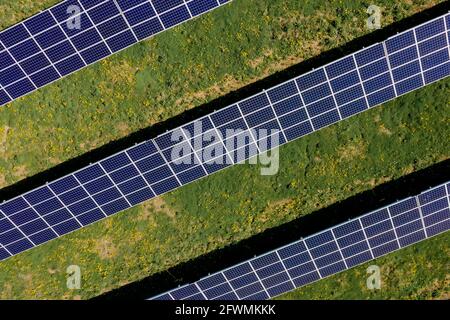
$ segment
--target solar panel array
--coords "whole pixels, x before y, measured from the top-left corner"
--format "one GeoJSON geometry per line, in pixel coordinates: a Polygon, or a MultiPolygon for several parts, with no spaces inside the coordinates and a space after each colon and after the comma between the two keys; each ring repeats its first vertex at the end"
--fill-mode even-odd
{"type": "Polygon", "coordinates": [[[194,283],[183,286],[153,298],[155,300],[263,300],[271,298],[345,270],[447,231],[450,229],[450,182],[431,189],[415,197],[411,197],[295,242],[232,267],[208,276],[194,283]]]}
{"type": "Polygon", "coordinates": [[[256,95],[177,128],[150,140],[146,141],[64,177],[0,204],[0,260],[4,259],[95,222],[116,213],[245,160],[257,154],[306,135],[401,95],[450,75],[449,35],[450,13],[394,36],[382,43],[376,44],[256,95]],[[181,147],[190,153],[183,158],[193,160],[181,163],[172,153],[181,147]],[[243,137],[245,144],[238,147],[229,147],[229,141],[243,137]],[[241,129],[234,137],[226,137],[229,129],[241,129]],[[274,130],[270,137],[263,136],[260,129],[274,130]],[[216,158],[204,158],[212,149],[216,158]],[[195,131],[199,127],[203,130],[199,133],[195,131]],[[176,135],[182,140],[173,140],[176,135]],[[199,137],[202,143],[197,143],[199,137]]]}
{"type": "Polygon", "coordinates": [[[0,106],[27,94],[95,62],[152,36],[212,10],[232,0],[72,0],[66,0],[0,33],[0,106]]]}

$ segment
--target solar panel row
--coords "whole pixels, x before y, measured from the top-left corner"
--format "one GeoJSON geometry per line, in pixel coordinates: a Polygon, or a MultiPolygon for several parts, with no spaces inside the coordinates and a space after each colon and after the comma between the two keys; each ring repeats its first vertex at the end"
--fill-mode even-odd
{"type": "Polygon", "coordinates": [[[66,0],[0,33],[0,106],[14,100],[80,69],[149,37],[210,11],[232,0],[122,0],[66,0]]]}
{"type": "Polygon", "coordinates": [[[423,192],[419,196],[411,197],[313,235],[206,277],[194,283],[186,285],[157,296],[154,300],[258,300],[268,299],[337,273],[444,232],[450,229],[450,182],[423,192]]]}
{"type": "Polygon", "coordinates": [[[446,26],[450,23],[450,13],[350,55],[235,104],[201,118],[93,164],[74,173],[0,204],[0,243],[3,247],[0,259],[4,259],[75,230],[147,200],[160,195],[249,158],[259,153],[296,139],[377,105],[450,75],[449,33],[446,26]],[[186,152],[179,153],[180,148],[186,152]],[[237,139],[242,142],[236,145],[237,139]]]}

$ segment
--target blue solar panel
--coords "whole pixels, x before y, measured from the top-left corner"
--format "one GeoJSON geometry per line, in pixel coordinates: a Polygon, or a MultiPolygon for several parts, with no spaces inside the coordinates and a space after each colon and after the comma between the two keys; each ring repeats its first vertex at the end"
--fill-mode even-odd
{"type": "Polygon", "coordinates": [[[331,83],[333,91],[336,92],[341,91],[354,85],[361,82],[360,81],[359,76],[357,71],[353,71],[351,72],[346,74],[335,79],[331,80],[331,83]]]}
{"type": "Polygon", "coordinates": [[[194,285],[189,285],[182,287],[171,292],[171,295],[176,299],[182,299],[199,293],[199,292],[198,288],[194,285]]]}
{"type": "Polygon", "coordinates": [[[35,84],[31,82],[31,81],[27,79],[23,79],[10,85],[7,90],[8,94],[14,99],[15,99],[21,96],[30,92],[35,89],[35,84]]]}
{"type": "Polygon", "coordinates": [[[396,216],[393,216],[392,220],[395,226],[399,226],[410,222],[416,220],[420,219],[420,214],[419,210],[415,209],[414,209],[412,210],[411,210],[396,216]]]}
{"type": "Polygon", "coordinates": [[[359,98],[364,97],[364,91],[361,85],[357,85],[345,90],[335,94],[336,104],[344,106],[355,101],[359,98]]]}
{"type": "Polygon", "coordinates": [[[444,18],[440,18],[434,20],[430,22],[428,22],[416,28],[416,32],[417,40],[420,41],[427,39],[435,35],[440,33],[445,32],[445,27],[444,18]]]}
{"type": "Polygon", "coordinates": [[[60,76],[58,72],[55,68],[51,67],[46,68],[46,69],[39,71],[36,73],[30,76],[30,78],[35,85],[38,86],[42,86],[53,81],[57,80],[60,76]]]}
{"type": "Polygon", "coordinates": [[[423,220],[426,227],[429,227],[439,223],[446,220],[450,218],[450,209],[446,208],[446,209],[441,210],[427,216],[424,216],[423,220]]]}
{"type": "MultiPolygon", "coordinates": [[[[301,262],[297,264],[291,264],[286,265],[286,268],[288,268],[289,276],[294,279],[302,276],[315,271],[316,267],[314,263],[310,261],[309,262],[305,262],[305,263],[301,262]]],[[[286,281],[289,279],[284,279],[282,280],[286,281]]]]}
{"type": "Polygon", "coordinates": [[[154,184],[152,187],[157,196],[168,192],[180,186],[180,184],[177,179],[173,178],[169,178],[167,179],[162,181],[154,184]]]}
{"type": "MultiPolygon", "coordinates": [[[[57,69],[62,76],[67,75],[123,49],[128,47],[139,41],[212,10],[230,1],[202,0],[193,0],[187,1],[179,0],[163,1],[159,0],[145,1],[138,0],[128,1],[85,1],[66,0],[0,33],[0,71],[13,66],[44,50],[53,63],[58,64],[57,69]],[[71,43],[76,47],[78,57],[82,57],[83,61],[76,61],[69,57],[76,52],[71,43]],[[80,27],[76,27],[77,19],[80,23],[80,27]],[[60,61],[71,59],[65,63],[60,61]],[[159,15],[157,18],[155,9],[159,15]]],[[[8,99],[0,96],[0,106],[58,79],[55,74],[47,75],[41,71],[45,67],[36,65],[35,68],[27,68],[26,73],[32,82],[23,80],[27,77],[23,74],[12,82],[0,82],[9,95],[8,99]]]]}
{"type": "Polygon", "coordinates": [[[344,224],[333,229],[333,234],[337,237],[339,238],[345,236],[350,233],[360,230],[360,225],[359,221],[355,220],[355,221],[345,224],[344,224]]]}
{"type": "MultiPolygon", "coordinates": [[[[334,100],[333,97],[328,97],[326,98],[321,100],[317,102],[311,104],[306,107],[308,111],[309,116],[311,117],[315,117],[321,115],[326,112],[337,108],[334,100]]],[[[314,124],[314,119],[318,118],[312,118],[314,124]]],[[[316,125],[315,124],[315,128],[318,129],[316,125]]]]}
{"type": "Polygon", "coordinates": [[[308,120],[297,125],[291,127],[285,130],[284,132],[288,140],[288,141],[292,141],[296,139],[306,135],[314,131],[312,125],[308,120]]]}
{"type": "Polygon", "coordinates": [[[367,65],[366,65],[358,70],[361,76],[362,80],[367,80],[381,74],[389,71],[388,63],[387,63],[386,59],[383,58],[367,65]]]}
{"type": "MultiPolygon", "coordinates": [[[[355,243],[346,247],[341,250],[343,255],[346,259],[360,254],[369,250],[369,246],[365,239],[364,233],[361,231],[355,235],[351,242],[355,243]]],[[[352,235],[347,236],[352,238],[352,235]]]]}
{"type": "Polygon", "coordinates": [[[130,10],[125,12],[124,14],[128,22],[131,26],[138,24],[150,19],[156,15],[156,14],[152,6],[149,2],[146,2],[137,7],[134,7],[136,4],[130,7],[128,7],[128,2],[126,2],[127,6],[121,5],[122,10],[124,11],[128,9],[133,8],[130,10]]]}
{"type": "Polygon", "coordinates": [[[204,13],[205,12],[214,8],[217,6],[217,0],[193,0],[187,4],[190,12],[193,16],[197,16],[204,13]]]}
{"type": "MultiPolygon", "coordinates": [[[[64,41],[66,38],[65,34],[59,26],[57,26],[49,29],[39,34],[34,37],[37,43],[42,49],[46,49],[50,47],[52,47],[64,41]]],[[[60,60],[62,57],[60,59],[54,60],[56,61],[60,60]]]]}
{"type": "MultiPolygon", "coordinates": [[[[224,295],[231,299],[248,299],[255,296],[264,299],[276,296],[299,287],[337,273],[391,252],[415,243],[450,229],[450,208],[448,196],[444,184],[424,192],[417,196],[400,201],[385,208],[375,211],[322,232],[250,260],[239,265],[214,274],[188,286],[189,289],[197,285],[205,296],[209,299],[220,299],[224,295]],[[425,226],[423,217],[420,212],[428,205],[435,203],[435,209],[441,208],[440,200],[446,201],[443,209],[434,214],[434,219],[427,218],[425,226]],[[419,202],[426,203],[419,208],[419,202]]],[[[163,298],[178,299],[171,291],[153,299],[163,298]]]]}
{"type": "Polygon", "coordinates": [[[371,260],[372,258],[372,256],[370,252],[368,251],[361,253],[351,257],[347,258],[346,261],[347,266],[350,268],[365,262],[371,260]]]}
{"type": "Polygon", "coordinates": [[[285,272],[281,272],[279,273],[269,277],[265,278],[262,279],[261,282],[264,288],[267,288],[267,290],[273,287],[283,283],[290,282],[290,275],[289,275],[285,272]]]}
{"type": "Polygon", "coordinates": [[[283,259],[297,255],[303,252],[306,252],[306,247],[304,243],[302,242],[296,242],[280,249],[279,250],[278,252],[281,258],[283,259]]]}
{"type": "Polygon", "coordinates": [[[261,266],[262,267],[258,270],[256,272],[259,278],[262,279],[268,278],[272,276],[280,273],[285,272],[285,268],[281,262],[278,262],[265,267],[261,266]]]}
{"type": "Polygon", "coordinates": [[[391,77],[389,73],[384,73],[376,77],[366,81],[363,85],[364,85],[365,92],[368,94],[375,92],[388,86],[392,84],[392,82],[391,77]]]}
{"type": "Polygon", "coordinates": [[[327,232],[320,233],[314,236],[305,239],[305,244],[310,248],[314,248],[331,241],[334,239],[332,234],[331,231],[325,231],[327,232]]]}
{"type": "Polygon", "coordinates": [[[11,229],[6,231],[5,231],[1,234],[0,235],[0,240],[3,245],[4,246],[8,246],[8,245],[17,241],[19,241],[24,238],[24,234],[20,231],[17,229],[11,229]]]}
{"type": "Polygon", "coordinates": [[[391,229],[392,227],[392,225],[389,219],[388,219],[386,220],[385,220],[370,226],[365,229],[365,232],[368,237],[373,237],[377,235],[387,231],[391,229]]]}
{"type": "Polygon", "coordinates": [[[450,219],[448,215],[446,220],[439,223],[437,223],[426,228],[427,235],[428,237],[432,236],[448,231],[450,228],[450,219]]]}
{"type": "Polygon", "coordinates": [[[423,80],[421,75],[418,75],[403,81],[396,84],[396,90],[398,95],[406,94],[407,93],[419,88],[423,86],[423,80]]]}
{"type": "Polygon", "coordinates": [[[51,15],[48,11],[46,11],[42,13],[42,14],[34,16],[28,20],[23,23],[30,33],[34,35],[41,32],[54,26],[55,22],[55,21],[51,15]]]}
{"type": "Polygon", "coordinates": [[[404,79],[409,78],[415,75],[416,75],[420,76],[420,72],[421,68],[419,61],[415,61],[402,66],[393,70],[392,72],[394,79],[395,82],[399,82],[404,79]]]}
{"type": "Polygon", "coordinates": [[[414,30],[410,30],[412,31],[405,32],[390,38],[386,41],[386,48],[388,52],[388,53],[392,53],[415,44],[414,30]]]}
{"type": "Polygon", "coordinates": [[[78,223],[75,219],[71,219],[54,226],[53,225],[53,229],[60,235],[63,235],[73,231],[80,228],[81,226],[79,222],[78,223]]]}
{"type": "MultiPolygon", "coordinates": [[[[354,245],[354,244],[359,242],[365,240],[365,236],[364,232],[360,231],[355,231],[357,232],[352,232],[348,235],[342,235],[337,241],[340,248],[345,248],[354,245]]],[[[359,230],[361,229],[357,220],[357,226],[359,230]]]]}
{"type": "Polygon", "coordinates": [[[238,107],[234,105],[227,108],[221,110],[210,115],[213,122],[216,127],[220,126],[224,124],[235,120],[241,118],[241,114],[238,107]]]}
{"type": "Polygon", "coordinates": [[[342,271],[346,269],[344,262],[339,262],[331,265],[329,265],[321,269],[320,272],[323,277],[329,276],[342,271]]]}
{"type": "Polygon", "coordinates": [[[133,30],[139,40],[142,40],[149,37],[154,35],[164,30],[164,28],[158,18],[153,18],[149,20],[148,20],[133,27],[133,30]]]}
{"type": "MultiPolygon", "coordinates": [[[[314,269],[314,265],[311,261],[310,253],[306,252],[302,252],[302,253],[283,259],[283,262],[285,266],[289,271],[290,272],[295,269],[291,269],[299,266],[303,266],[306,268],[312,268],[312,269],[308,271],[312,271],[314,269]]],[[[294,270],[300,271],[300,269],[296,269],[294,270]]],[[[281,257],[281,252],[280,255],[281,257]]]]}
{"type": "Polygon", "coordinates": [[[2,51],[4,52],[0,52],[0,70],[6,69],[8,67],[14,64],[14,61],[10,54],[6,51],[2,51]]]}
{"type": "MultiPolygon", "coordinates": [[[[338,111],[336,110],[332,110],[332,111],[322,114],[312,119],[312,123],[315,129],[318,130],[322,128],[330,125],[339,121],[341,118],[338,111]]],[[[330,98],[328,106],[329,106],[334,103],[330,98]]]]}
{"type": "Polygon", "coordinates": [[[190,18],[190,14],[188,9],[184,6],[180,7],[177,7],[159,16],[165,28],[169,28],[174,26],[187,20],[190,18]]]}
{"type": "Polygon", "coordinates": [[[422,207],[422,212],[424,216],[426,216],[433,213],[445,208],[448,206],[448,199],[446,198],[442,198],[440,199],[427,204],[422,207]]]}
{"type": "Polygon", "coordinates": [[[400,226],[396,228],[396,233],[399,238],[404,237],[416,232],[416,231],[423,230],[423,222],[418,219],[400,226]]]}
{"type": "Polygon", "coordinates": [[[293,290],[295,288],[293,284],[290,282],[285,282],[270,288],[267,290],[271,298],[279,295],[285,292],[293,290]]]}
{"type": "Polygon", "coordinates": [[[355,69],[356,67],[355,63],[352,56],[349,56],[335,62],[327,66],[326,69],[327,74],[330,79],[338,77],[338,76],[351,71],[355,69]]]}
{"type": "Polygon", "coordinates": [[[249,113],[254,112],[263,108],[270,105],[268,104],[270,104],[266,94],[262,92],[262,94],[257,95],[249,99],[247,99],[238,104],[243,114],[245,115],[249,113]]]}
{"type": "Polygon", "coordinates": [[[399,239],[400,244],[402,248],[404,247],[423,240],[426,239],[426,235],[425,235],[424,231],[420,230],[420,231],[410,234],[399,239]]]}
{"type": "Polygon", "coordinates": [[[413,46],[392,54],[389,57],[390,64],[392,68],[395,68],[405,64],[418,58],[418,55],[416,46],[413,46]]]}
{"type": "Polygon", "coordinates": [[[429,191],[423,193],[418,197],[420,202],[422,205],[442,198],[447,196],[445,185],[441,187],[438,188],[434,188],[429,191]]]}
{"type": "MultiPolygon", "coordinates": [[[[57,225],[55,232],[60,235],[110,215],[213,173],[265,151],[329,125],[419,87],[423,86],[419,60],[409,62],[405,65],[389,69],[382,45],[375,45],[361,51],[256,95],[237,104],[230,106],[103,160],[66,177],[60,179],[1,205],[2,214],[18,214],[15,218],[18,229],[34,220],[46,221],[46,226],[35,224],[46,229],[57,225]],[[42,216],[33,218],[30,209],[42,216]],[[391,74],[396,82],[394,91],[391,74]],[[355,60],[360,68],[355,71],[355,60]],[[268,134],[272,139],[267,142],[268,134]]],[[[20,87],[21,81],[27,81],[27,90],[33,90],[33,84],[28,79],[20,80],[24,75],[20,67],[13,65],[0,72],[0,99],[3,91],[5,101],[16,96],[25,87],[20,87]]],[[[427,83],[450,75],[448,55],[440,49],[421,60],[439,52],[439,63],[431,67],[429,63],[423,77],[427,83]]],[[[49,49],[45,55],[39,54],[21,61],[22,68],[31,71],[49,63],[45,58],[58,59],[57,54],[49,49]]],[[[108,54],[110,48],[102,41],[82,51],[81,55],[87,62],[108,54]]],[[[63,76],[84,63],[76,52],[71,56],[54,65],[63,76]]],[[[131,31],[126,31],[105,40],[113,50],[134,39],[131,31]]],[[[29,77],[36,83],[50,82],[58,76],[52,66],[47,66],[44,73],[36,72],[29,77]]],[[[95,27],[73,36],[72,40],[92,34],[99,37],[97,30],[108,32],[109,28],[102,29],[101,23],[95,27]]],[[[388,58],[396,66],[397,55],[409,49],[403,44],[395,43],[399,50],[388,58]]],[[[118,2],[120,9],[125,13],[135,5],[142,6],[143,2],[133,0],[133,4],[118,2]]],[[[432,215],[443,208],[437,204],[424,207],[424,216],[432,215]]],[[[383,226],[392,227],[384,222],[367,230],[370,235],[379,235],[383,226]]],[[[339,240],[342,246],[350,245],[362,236],[356,232],[353,238],[339,240]]],[[[401,204],[396,204],[391,210],[397,227],[406,217],[394,218],[399,213],[396,208],[401,204]]],[[[116,14],[118,9],[109,0],[104,14],[116,14]]],[[[56,19],[64,20],[59,6],[51,10],[56,19]]],[[[91,15],[98,23],[104,16],[94,10],[91,15]]],[[[18,231],[10,244],[20,240],[24,235],[18,231]]],[[[111,20],[117,19],[116,25],[124,24],[122,18],[112,15],[111,20]]],[[[369,219],[375,219],[375,215],[361,221],[366,228],[369,219]]],[[[180,7],[170,7],[172,11],[186,7],[182,3],[180,7]]],[[[75,46],[85,46],[86,43],[75,41],[75,46]]],[[[7,58],[10,51],[2,51],[7,58]]],[[[286,262],[291,263],[300,256],[286,262]]],[[[23,39],[23,43],[33,40],[23,39]]],[[[65,57],[63,48],[61,57],[65,57]]],[[[414,54],[407,59],[414,59],[414,54]]],[[[36,230],[38,234],[44,230],[36,230]]]]}
{"type": "Polygon", "coordinates": [[[12,230],[14,227],[14,225],[7,219],[6,219],[3,214],[2,217],[0,220],[0,234],[2,234],[8,231],[8,230],[12,230]]]}
{"type": "Polygon", "coordinates": [[[445,34],[442,34],[437,36],[430,39],[426,40],[418,45],[419,51],[421,56],[424,56],[430,54],[430,53],[438,51],[439,49],[448,47],[447,42],[447,38],[445,34]]]}
{"type": "Polygon", "coordinates": [[[218,273],[198,281],[198,284],[201,289],[206,290],[209,288],[211,288],[223,283],[227,281],[225,279],[223,275],[224,274],[218,273]]]}
{"type": "MultiPolygon", "coordinates": [[[[132,37],[134,35],[129,31],[128,26],[125,20],[120,16],[118,16],[101,24],[97,27],[100,33],[103,38],[108,38],[113,37],[113,39],[122,36],[118,33],[124,34],[130,33],[132,37]],[[128,29],[128,33],[124,33],[123,31],[127,31],[128,29]]],[[[108,40],[108,44],[110,43],[108,40]]]]}
{"type": "Polygon", "coordinates": [[[296,95],[291,97],[274,104],[273,106],[276,113],[279,117],[287,113],[293,112],[303,106],[303,103],[301,98],[300,95],[296,95]]]}
{"type": "Polygon", "coordinates": [[[39,52],[40,50],[39,46],[37,45],[35,41],[30,39],[20,43],[13,47],[13,48],[9,49],[9,52],[14,59],[18,61],[20,61],[39,52]]]}
{"type": "Polygon", "coordinates": [[[385,54],[384,49],[382,44],[376,44],[369,47],[358,52],[354,54],[356,60],[359,67],[362,67],[378,59],[385,58],[385,54]]]}
{"type": "Polygon", "coordinates": [[[0,84],[5,87],[6,86],[22,78],[24,75],[23,71],[16,65],[0,72],[0,84]]]}
{"type": "MultiPolygon", "coordinates": [[[[58,68],[61,73],[66,74],[72,71],[69,69],[64,73],[64,69],[59,69],[64,67],[68,68],[70,66],[66,66],[68,62],[66,61],[71,61],[70,59],[75,56],[68,57],[69,55],[73,55],[76,51],[72,44],[68,41],[64,41],[52,47],[45,51],[46,54],[53,63],[57,63],[58,68]]],[[[78,66],[85,66],[82,61],[78,66]]],[[[73,68],[77,67],[75,64],[73,68]]]]}
{"type": "MultiPolygon", "coordinates": [[[[336,251],[338,250],[336,245],[335,243],[333,249],[336,250],[325,255],[318,257],[312,257],[316,260],[314,260],[314,264],[319,268],[319,272],[321,269],[334,264],[340,261],[342,261],[342,257],[340,253],[341,252],[336,251]]],[[[322,275],[323,276],[322,272],[320,272],[322,275]]],[[[331,247],[330,250],[331,252],[331,247]]]]}
{"type": "Polygon", "coordinates": [[[427,71],[424,74],[426,84],[429,84],[433,82],[437,81],[446,77],[450,74],[450,61],[446,63],[441,65],[427,71]]]}
{"type": "Polygon", "coordinates": [[[423,70],[427,70],[438,66],[448,61],[449,59],[449,53],[448,49],[444,48],[421,59],[422,66],[423,70]]]}
{"type": "Polygon", "coordinates": [[[305,108],[303,108],[295,111],[285,116],[281,116],[279,119],[280,124],[283,128],[284,129],[288,128],[297,124],[308,120],[308,116],[307,112],[305,108]]]}
{"type": "Polygon", "coordinates": [[[10,216],[10,220],[15,224],[18,225],[22,225],[27,223],[38,218],[39,216],[34,210],[30,209],[26,209],[14,215],[10,216]]]}
{"type": "Polygon", "coordinates": [[[42,244],[55,238],[59,236],[56,233],[50,229],[46,229],[44,230],[29,236],[30,240],[36,245],[42,244]]]}
{"type": "Polygon", "coordinates": [[[218,285],[213,288],[209,288],[209,289],[203,291],[205,295],[209,300],[213,299],[217,297],[220,297],[224,295],[232,292],[232,289],[230,285],[226,283],[223,283],[218,285]]]}
{"type": "Polygon", "coordinates": [[[251,266],[247,263],[243,263],[243,264],[233,267],[224,271],[223,273],[228,280],[233,279],[243,275],[246,274],[250,273],[252,271],[251,266]]]}
{"type": "Polygon", "coordinates": [[[0,33],[0,40],[3,46],[7,48],[19,43],[29,38],[29,34],[25,27],[23,25],[19,24],[0,33]]]}
{"type": "MultiPolygon", "coordinates": [[[[88,11],[88,15],[89,15],[91,20],[97,25],[104,21],[108,19],[116,16],[120,14],[120,12],[116,6],[114,2],[115,1],[110,0],[100,4],[94,7],[92,7],[92,9],[88,11]]],[[[86,7],[83,5],[87,10],[91,7],[86,7]]]]}
{"type": "Polygon", "coordinates": [[[155,300],[159,300],[163,301],[168,300],[173,300],[171,296],[168,294],[166,295],[162,295],[155,299],[155,300]]]}
{"type": "Polygon", "coordinates": [[[22,239],[8,246],[8,251],[12,254],[16,254],[20,252],[24,251],[33,247],[33,243],[27,239],[22,239]]]}
{"type": "Polygon", "coordinates": [[[379,257],[396,250],[400,248],[399,247],[398,243],[394,240],[387,243],[374,248],[372,250],[374,257],[379,257]]]}
{"type": "Polygon", "coordinates": [[[235,290],[245,287],[246,287],[252,284],[257,283],[258,279],[257,275],[252,272],[249,273],[236,278],[229,281],[232,286],[235,290]]]}
{"type": "Polygon", "coordinates": [[[304,100],[307,105],[316,102],[316,101],[325,97],[329,97],[331,94],[331,90],[327,82],[318,86],[308,90],[302,93],[303,100],[304,100]]]}
{"type": "Polygon", "coordinates": [[[295,81],[290,81],[288,82],[283,84],[272,89],[271,89],[267,92],[271,102],[274,104],[277,102],[293,96],[293,95],[298,94],[298,91],[296,86],[295,81]]]}
{"type": "Polygon", "coordinates": [[[3,90],[0,90],[0,103],[6,103],[10,101],[11,101],[11,99],[7,93],[3,90]]]}
{"type": "Polygon", "coordinates": [[[388,101],[395,98],[396,94],[394,88],[391,86],[389,86],[376,92],[372,94],[368,95],[368,102],[370,107],[373,107],[380,104],[380,103],[388,101]]]}
{"type": "Polygon", "coordinates": [[[327,81],[326,75],[324,70],[325,69],[321,68],[319,69],[311,72],[307,74],[296,79],[297,85],[300,91],[305,91],[309,89],[327,81]]]}
{"type": "Polygon", "coordinates": [[[246,297],[245,298],[244,300],[265,300],[269,298],[268,294],[266,292],[262,291],[261,291],[257,293],[246,297]]]}
{"type": "Polygon", "coordinates": [[[314,248],[310,249],[310,252],[313,258],[316,258],[328,255],[329,254],[338,250],[338,246],[336,244],[332,239],[331,242],[324,244],[314,248]]]}

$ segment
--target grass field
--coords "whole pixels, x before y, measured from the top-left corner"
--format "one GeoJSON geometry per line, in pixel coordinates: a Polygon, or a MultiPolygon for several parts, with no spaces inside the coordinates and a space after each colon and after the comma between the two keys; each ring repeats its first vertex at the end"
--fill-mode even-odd
{"type": "MultiPolygon", "coordinates": [[[[120,214],[116,216],[1,263],[0,282],[0,298],[89,298],[259,233],[383,183],[449,158],[447,138],[450,134],[449,80],[445,80],[282,147],[280,171],[276,176],[260,176],[258,166],[237,166],[120,214]],[[82,272],[82,289],[73,291],[66,289],[65,270],[71,264],[80,265],[82,272]]],[[[237,0],[231,4],[195,21],[169,31],[17,101],[0,110],[0,186],[7,186],[138,130],[160,122],[276,72],[368,33],[365,24],[367,3],[357,1],[237,0]]],[[[286,296],[290,298],[422,298],[441,297],[448,292],[448,234],[388,256],[375,262],[394,272],[384,273],[386,282],[403,280],[404,290],[382,290],[377,294],[364,292],[359,281],[365,282],[365,266],[336,276],[286,296]],[[347,290],[340,290],[338,284],[346,284],[347,290]],[[420,261],[427,261],[432,267],[424,266],[420,261]],[[417,257],[411,262],[412,251],[417,257]]],[[[0,1],[0,22],[5,27],[57,1],[0,1]]],[[[401,1],[394,4],[388,0],[377,3],[384,8],[383,24],[399,21],[440,1],[401,1]]]]}

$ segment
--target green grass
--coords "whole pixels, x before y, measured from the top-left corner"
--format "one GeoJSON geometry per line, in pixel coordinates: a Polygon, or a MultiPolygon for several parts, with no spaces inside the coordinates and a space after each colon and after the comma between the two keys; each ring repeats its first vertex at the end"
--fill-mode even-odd
{"type": "MultiPolygon", "coordinates": [[[[0,282],[0,298],[89,298],[153,274],[312,212],[383,183],[449,158],[447,138],[450,134],[449,104],[450,80],[445,80],[391,102],[282,147],[280,151],[280,172],[274,176],[259,176],[259,166],[236,166],[171,193],[1,263],[0,282]],[[70,264],[80,265],[82,272],[82,289],[73,291],[66,288],[65,271],[70,264]]],[[[356,1],[238,0],[231,4],[195,21],[169,31],[19,100],[0,110],[0,155],[0,184],[6,186],[145,127],[164,120],[329,49],[334,48],[369,32],[365,27],[365,8],[370,4],[358,5],[356,1]]],[[[448,238],[442,236],[417,246],[427,249],[429,263],[434,266],[426,277],[418,278],[417,291],[428,289],[436,278],[438,292],[446,292],[445,284],[439,280],[446,272],[438,267],[448,264],[448,238]],[[446,254],[435,255],[442,247],[446,254]]],[[[393,3],[386,0],[378,3],[385,7],[384,23],[396,21],[439,2],[422,1],[393,3]]],[[[415,247],[384,257],[385,265],[399,256],[407,261],[415,247]]],[[[409,298],[405,293],[391,291],[383,297],[409,298]]],[[[356,271],[350,271],[324,281],[349,277],[356,271]]],[[[33,2],[28,2],[27,15],[39,7],[33,2]]],[[[399,271],[409,275],[409,268],[399,265],[399,271]]],[[[43,1],[39,6],[45,7],[55,1],[43,1]]],[[[313,298],[318,296],[305,293],[301,298],[313,298]]],[[[352,298],[360,296],[355,288],[352,298]]],[[[10,10],[18,10],[15,1],[10,10]]],[[[17,13],[18,20],[24,13],[17,13]]]]}

